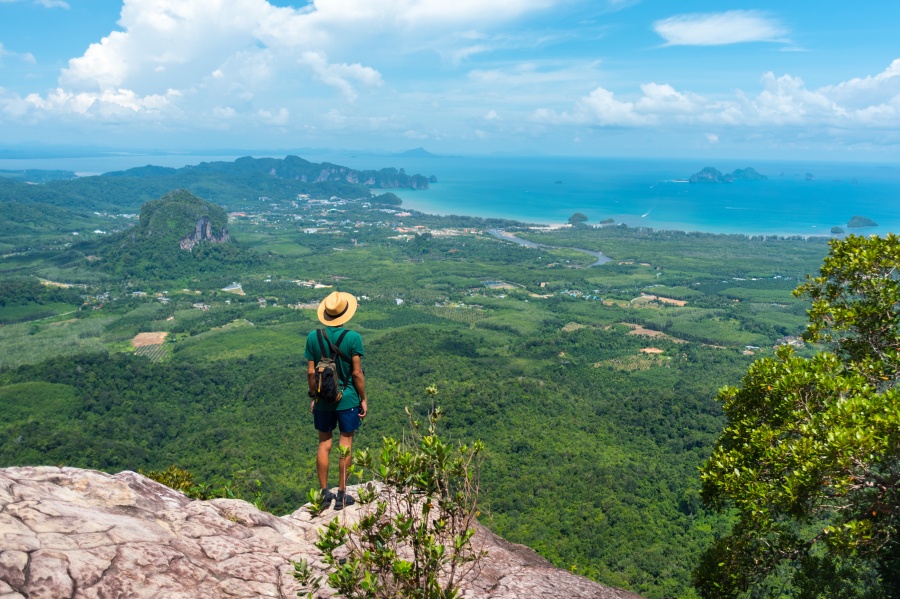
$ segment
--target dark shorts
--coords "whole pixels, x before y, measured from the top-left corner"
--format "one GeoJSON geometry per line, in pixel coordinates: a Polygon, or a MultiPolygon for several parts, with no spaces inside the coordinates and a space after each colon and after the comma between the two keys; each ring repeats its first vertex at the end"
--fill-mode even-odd
{"type": "Polygon", "coordinates": [[[361,427],[361,419],[359,415],[359,407],[343,410],[314,410],[314,424],[317,431],[324,432],[332,432],[337,425],[341,433],[348,433],[353,432],[361,427]]]}

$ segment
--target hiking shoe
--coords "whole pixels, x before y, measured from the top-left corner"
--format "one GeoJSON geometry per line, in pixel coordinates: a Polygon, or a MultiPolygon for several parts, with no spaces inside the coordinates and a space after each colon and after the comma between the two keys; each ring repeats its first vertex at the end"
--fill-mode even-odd
{"type": "Polygon", "coordinates": [[[327,489],[322,489],[322,509],[328,509],[331,505],[332,501],[337,497],[334,493],[327,489]]]}
{"type": "Polygon", "coordinates": [[[355,501],[353,497],[343,491],[339,491],[335,499],[334,508],[335,511],[340,511],[346,506],[355,504],[355,501]]]}

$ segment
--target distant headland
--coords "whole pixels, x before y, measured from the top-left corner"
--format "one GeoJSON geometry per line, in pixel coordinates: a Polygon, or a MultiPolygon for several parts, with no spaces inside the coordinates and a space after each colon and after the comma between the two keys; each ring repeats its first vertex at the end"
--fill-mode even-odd
{"type": "Polygon", "coordinates": [[[723,173],[713,167],[705,167],[700,171],[692,175],[689,179],[689,183],[730,183],[738,181],[748,181],[767,180],[768,177],[758,172],[753,168],[737,169],[731,173],[723,173]]]}

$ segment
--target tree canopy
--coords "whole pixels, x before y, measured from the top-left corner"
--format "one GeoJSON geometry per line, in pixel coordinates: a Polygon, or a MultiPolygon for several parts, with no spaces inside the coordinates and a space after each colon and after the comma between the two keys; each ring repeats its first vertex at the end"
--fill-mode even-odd
{"type": "Polygon", "coordinates": [[[810,278],[794,292],[813,300],[805,340],[822,344],[823,352],[805,358],[786,345],[772,357],[754,362],[738,388],[726,387],[718,394],[728,420],[712,456],[701,470],[703,500],[717,510],[735,509],[736,521],[730,534],[718,540],[695,572],[695,582],[704,597],[737,597],[752,588],[759,597],[778,584],[779,592],[801,597],[900,597],[900,525],[900,396],[896,387],[900,357],[900,285],[897,270],[900,265],[900,238],[890,234],[886,238],[850,236],[846,240],[834,240],[818,277],[810,278]]]}

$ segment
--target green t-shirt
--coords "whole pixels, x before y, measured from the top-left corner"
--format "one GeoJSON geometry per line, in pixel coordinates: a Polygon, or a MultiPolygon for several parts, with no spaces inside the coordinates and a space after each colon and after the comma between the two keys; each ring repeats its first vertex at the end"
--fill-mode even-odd
{"type": "MultiPolygon", "coordinates": [[[[341,400],[338,404],[327,404],[317,401],[315,409],[320,410],[345,410],[360,406],[359,395],[353,383],[351,374],[352,370],[352,364],[332,354],[337,365],[340,379],[343,389],[343,394],[341,400]]],[[[362,357],[364,353],[362,339],[359,333],[348,329],[346,334],[341,342],[339,349],[348,359],[355,355],[362,357]]],[[[316,329],[308,334],[304,355],[306,359],[317,363],[322,356],[316,329]]],[[[326,334],[332,344],[336,344],[338,338],[345,329],[341,327],[325,327],[326,334]]],[[[326,350],[330,350],[326,342],[326,350]]]]}

